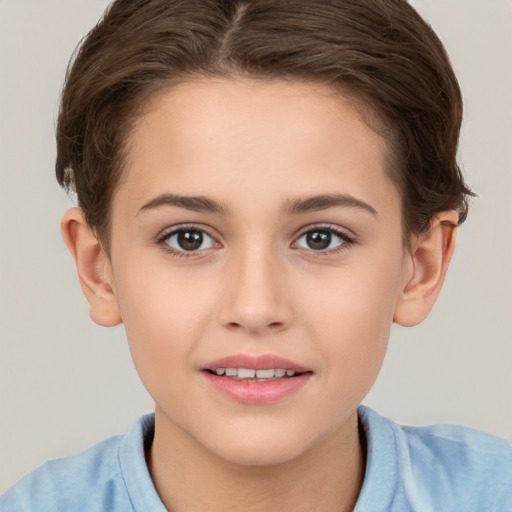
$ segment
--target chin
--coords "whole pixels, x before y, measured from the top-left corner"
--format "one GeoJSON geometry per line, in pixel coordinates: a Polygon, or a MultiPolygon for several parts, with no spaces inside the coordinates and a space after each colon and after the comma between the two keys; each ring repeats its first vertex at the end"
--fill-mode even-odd
{"type": "Polygon", "coordinates": [[[299,451],[284,451],[277,453],[274,451],[263,451],[260,449],[247,450],[243,451],[231,452],[224,454],[219,454],[223,459],[229,463],[241,466],[254,467],[263,467],[274,466],[287,463],[293,460],[302,453],[299,451]]]}
{"type": "Polygon", "coordinates": [[[216,443],[210,447],[210,451],[215,455],[229,463],[244,466],[273,466],[286,463],[299,457],[310,448],[310,444],[300,440],[294,440],[289,434],[285,440],[280,436],[274,436],[270,437],[265,435],[248,437],[239,433],[235,436],[232,436],[224,441],[227,441],[222,444],[216,443]]]}

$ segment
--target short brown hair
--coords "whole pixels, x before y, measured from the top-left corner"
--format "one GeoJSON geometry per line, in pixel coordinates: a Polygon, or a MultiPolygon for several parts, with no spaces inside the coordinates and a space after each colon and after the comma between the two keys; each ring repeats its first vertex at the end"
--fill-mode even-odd
{"type": "Polygon", "coordinates": [[[83,41],[68,69],[57,126],[57,179],[62,186],[74,189],[88,222],[108,249],[111,198],[122,172],[127,138],[145,100],[155,92],[195,77],[245,77],[259,79],[283,79],[320,83],[350,96],[363,105],[384,129],[391,155],[390,175],[398,186],[402,196],[405,233],[420,233],[427,230],[436,212],[452,209],[459,213],[459,224],[466,219],[470,191],[465,184],[456,160],[459,132],[462,119],[462,101],[459,86],[443,46],[431,28],[405,0],[116,0],[83,41]]]}

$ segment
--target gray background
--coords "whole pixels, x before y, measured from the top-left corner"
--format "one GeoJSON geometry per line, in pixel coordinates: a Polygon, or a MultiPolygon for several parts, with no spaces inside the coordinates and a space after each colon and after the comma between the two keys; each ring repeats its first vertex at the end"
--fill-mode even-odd
{"type": "MultiPolygon", "coordinates": [[[[0,0],[0,353],[0,492],[44,460],[77,452],[106,437],[123,432],[133,420],[153,407],[132,366],[122,328],[103,329],[89,320],[87,304],[80,291],[73,264],[60,237],[59,217],[72,204],[53,179],[55,113],[66,64],[77,42],[97,20],[108,2],[103,0],[0,0]]],[[[464,93],[466,110],[460,155],[469,183],[480,195],[460,233],[455,257],[444,289],[431,317],[422,325],[412,329],[394,328],[384,369],[365,403],[406,425],[440,422],[460,423],[512,439],[512,277],[511,204],[509,198],[512,181],[511,137],[512,133],[512,2],[508,0],[417,0],[412,3],[431,22],[448,49],[464,93]]]]}

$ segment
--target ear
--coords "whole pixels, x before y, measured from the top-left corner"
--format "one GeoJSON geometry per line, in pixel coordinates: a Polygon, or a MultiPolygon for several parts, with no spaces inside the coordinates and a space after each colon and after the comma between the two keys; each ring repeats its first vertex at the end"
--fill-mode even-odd
{"type": "Polygon", "coordinates": [[[426,319],[432,309],[441,289],[450,262],[455,248],[458,219],[457,213],[452,210],[438,213],[432,222],[429,231],[412,239],[410,256],[412,265],[408,265],[410,270],[404,280],[405,282],[394,311],[394,322],[403,326],[414,326],[426,319]]]}
{"type": "Polygon", "coordinates": [[[86,221],[82,210],[78,208],[72,208],[65,213],[61,222],[61,231],[65,242],[75,262],[81,287],[90,305],[90,315],[93,321],[102,326],[114,326],[120,324],[122,321],[115,293],[112,270],[110,261],[102,246],[90,229],[86,221]]]}

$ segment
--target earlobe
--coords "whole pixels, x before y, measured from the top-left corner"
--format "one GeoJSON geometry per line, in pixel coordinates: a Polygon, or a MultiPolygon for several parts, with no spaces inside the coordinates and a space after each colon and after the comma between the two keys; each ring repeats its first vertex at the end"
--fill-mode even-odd
{"type": "Polygon", "coordinates": [[[102,246],[90,229],[86,221],[82,210],[78,208],[72,208],[65,213],[61,222],[61,231],[65,242],[75,262],[81,287],[90,305],[90,315],[93,321],[102,326],[115,326],[122,322],[115,292],[110,261],[102,246]]]}
{"type": "Polygon", "coordinates": [[[418,236],[413,241],[409,257],[411,258],[410,272],[406,277],[394,311],[394,322],[403,326],[414,326],[425,320],[432,309],[442,287],[446,273],[454,251],[457,231],[458,216],[455,211],[445,211],[436,215],[428,232],[418,236]]]}

